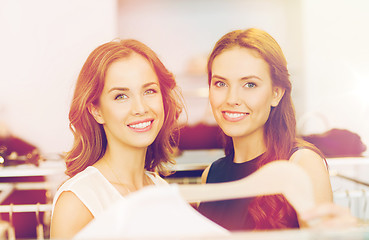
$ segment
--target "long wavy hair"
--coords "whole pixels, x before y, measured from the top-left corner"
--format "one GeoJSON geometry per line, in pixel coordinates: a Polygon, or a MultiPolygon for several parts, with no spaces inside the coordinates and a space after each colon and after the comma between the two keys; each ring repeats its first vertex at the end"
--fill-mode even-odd
{"type": "Polygon", "coordinates": [[[96,104],[101,94],[104,87],[106,73],[110,65],[117,60],[129,57],[132,53],[136,53],[144,57],[150,63],[158,77],[163,100],[165,119],[162,127],[153,143],[148,148],[145,161],[145,169],[149,171],[156,171],[164,174],[168,173],[167,166],[175,163],[173,156],[174,148],[178,141],[178,135],[176,131],[178,127],[177,121],[182,110],[183,106],[182,98],[175,81],[173,74],[169,72],[154,52],[146,45],[136,40],[130,39],[125,40],[116,40],[103,44],[95,49],[88,57],[81,70],[76,83],[74,94],[69,113],[70,128],[74,136],[74,143],[72,148],[66,155],[66,175],[73,176],[82,171],[88,166],[92,165],[104,155],[107,145],[107,139],[102,125],[96,122],[96,121],[87,109],[91,103],[96,104]]]}
{"type": "MultiPolygon", "coordinates": [[[[209,87],[212,76],[212,65],[215,58],[221,53],[234,47],[241,47],[256,50],[263,59],[268,63],[273,86],[277,86],[285,89],[285,93],[277,106],[271,108],[270,115],[264,126],[264,138],[267,150],[260,158],[257,163],[259,168],[269,162],[277,160],[289,160],[292,149],[296,147],[302,147],[311,149],[322,155],[319,150],[312,145],[296,137],[296,123],[295,112],[291,96],[291,92],[292,88],[287,67],[287,63],[283,53],[279,45],[274,38],[264,31],[258,29],[252,28],[245,30],[236,30],[228,33],[219,39],[209,57],[207,67],[209,87]]],[[[256,229],[264,229],[287,228],[296,227],[296,213],[292,207],[282,195],[274,195],[270,196],[256,197],[254,201],[249,205],[248,213],[251,218],[256,229]]],[[[224,149],[226,155],[234,154],[234,148],[232,138],[228,136],[224,135],[224,149]]]]}

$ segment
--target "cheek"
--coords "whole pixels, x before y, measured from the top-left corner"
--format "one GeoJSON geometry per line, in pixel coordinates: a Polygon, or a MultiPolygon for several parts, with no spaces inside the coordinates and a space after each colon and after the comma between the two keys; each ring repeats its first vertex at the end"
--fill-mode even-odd
{"type": "Polygon", "coordinates": [[[159,122],[159,129],[161,129],[164,123],[165,118],[165,114],[164,105],[162,100],[161,100],[159,101],[158,101],[156,105],[155,110],[154,110],[157,116],[158,116],[159,122]]]}
{"type": "Polygon", "coordinates": [[[259,101],[254,101],[257,100],[252,98],[248,101],[248,105],[252,110],[257,111],[265,111],[265,110],[270,108],[270,102],[265,99],[259,99],[259,101]]]}
{"type": "Polygon", "coordinates": [[[106,109],[105,114],[106,121],[118,122],[120,123],[128,114],[128,110],[127,112],[128,106],[120,106],[119,108],[113,109],[115,108],[110,109],[106,109]]]}
{"type": "Polygon", "coordinates": [[[125,102],[118,102],[120,103],[115,102],[111,102],[103,104],[101,104],[101,109],[102,115],[105,121],[112,122],[121,122],[130,113],[131,105],[129,101],[125,102]]]}
{"type": "Polygon", "coordinates": [[[163,118],[164,118],[164,114],[165,114],[164,110],[164,106],[163,101],[161,96],[158,96],[153,99],[149,99],[148,102],[150,105],[151,109],[153,109],[156,114],[163,118]]]}
{"type": "Polygon", "coordinates": [[[224,100],[222,99],[224,98],[222,93],[218,91],[212,90],[210,90],[209,93],[209,101],[212,108],[214,108],[218,107],[222,104],[224,100]]]}
{"type": "Polygon", "coordinates": [[[254,92],[256,93],[253,95],[248,95],[247,100],[249,107],[255,110],[263,111],[268,110],[269,112],[272,102],[272,95],[270,91],[262,91],[258,92],[254,92]]]}

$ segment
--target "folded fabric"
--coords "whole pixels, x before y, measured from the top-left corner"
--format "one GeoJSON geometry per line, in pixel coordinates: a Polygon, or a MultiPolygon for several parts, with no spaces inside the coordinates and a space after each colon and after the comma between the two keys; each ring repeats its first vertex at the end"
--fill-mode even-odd
{"type": "Polygon", "coordinates": [[[164,186],[150,186],[129,195],[125,198],[119,201],[100,214],[76,235],[74,239],[102,239],[125,238],[156,238],[191,237],[210,237],[229,236],[230,232],[206,218],[190,206],[181,196],[176,184],[164,186]]]}
{"type": "Polygon", "coordinates": [[[326,157],[334,158],[337,157],[358,157],[362,156],[362,153],[366,151],[367,148],[365,144],[361,141],[361,137],[357,134],[348,130],[344,129],[335,129],[335,128],[320,134],[315,134],[304,136],[302,136],[303,139],[313,144],[321,150],[326,157]]]}

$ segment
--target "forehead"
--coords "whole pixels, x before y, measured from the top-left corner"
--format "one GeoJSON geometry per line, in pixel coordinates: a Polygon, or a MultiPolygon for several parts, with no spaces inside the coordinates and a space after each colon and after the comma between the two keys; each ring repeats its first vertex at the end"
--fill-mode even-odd
{"type": "Polygon", "coordinates": [[[270,78],[270,69],[268,64],[260,55],[257,51],[252,49],[241,47],[234,47],[224,51],[214,58],[212,66],[212,75],[220,75],[227,78],[241,78],[247,76],[253,75],[261,77],[262,79],[266,78],[270,78]]]}
{"type": "Polygon", "coordinates": [[[107,70],[105,78],[105,85],[124,84],[128,85],[143,84],[147,82],[159,82],[156,74],[152,66],[147,59],[140,55],[136,53],[132,53],[127,57],[119,59],[111,63],[107,70]]]}

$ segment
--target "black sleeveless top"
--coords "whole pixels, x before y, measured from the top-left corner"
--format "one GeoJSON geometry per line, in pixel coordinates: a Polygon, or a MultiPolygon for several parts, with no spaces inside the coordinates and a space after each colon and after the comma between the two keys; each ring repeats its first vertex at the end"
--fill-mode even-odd
{"type": "MultiPolygon", "coordinates": [[[[223,227],[231,231],[250,230],[254,229],[254,225],[253,222],[248,214],[248,209],[249,205],[254,198],[255,197],[236,199],[221,201],[205,202],[199,204],[198,211],[206,217],[223,227]]],[[[257,165],[258,161],[262,155],[259,156],[249,161],[242,163],[233,163],[233,155],[229,155],[214,161],[210,167],[207,179],[207,183],[213,183],[228,182],[238,180],[248,176],[258,169],[257,165]]],[[[296,213],[289,221],[293,221],[292,225],[293,225],[297,228],[299,227],[296,213]]],[[[297,149],[293,149],[292,153],[296,151],[297,149]]]]}

